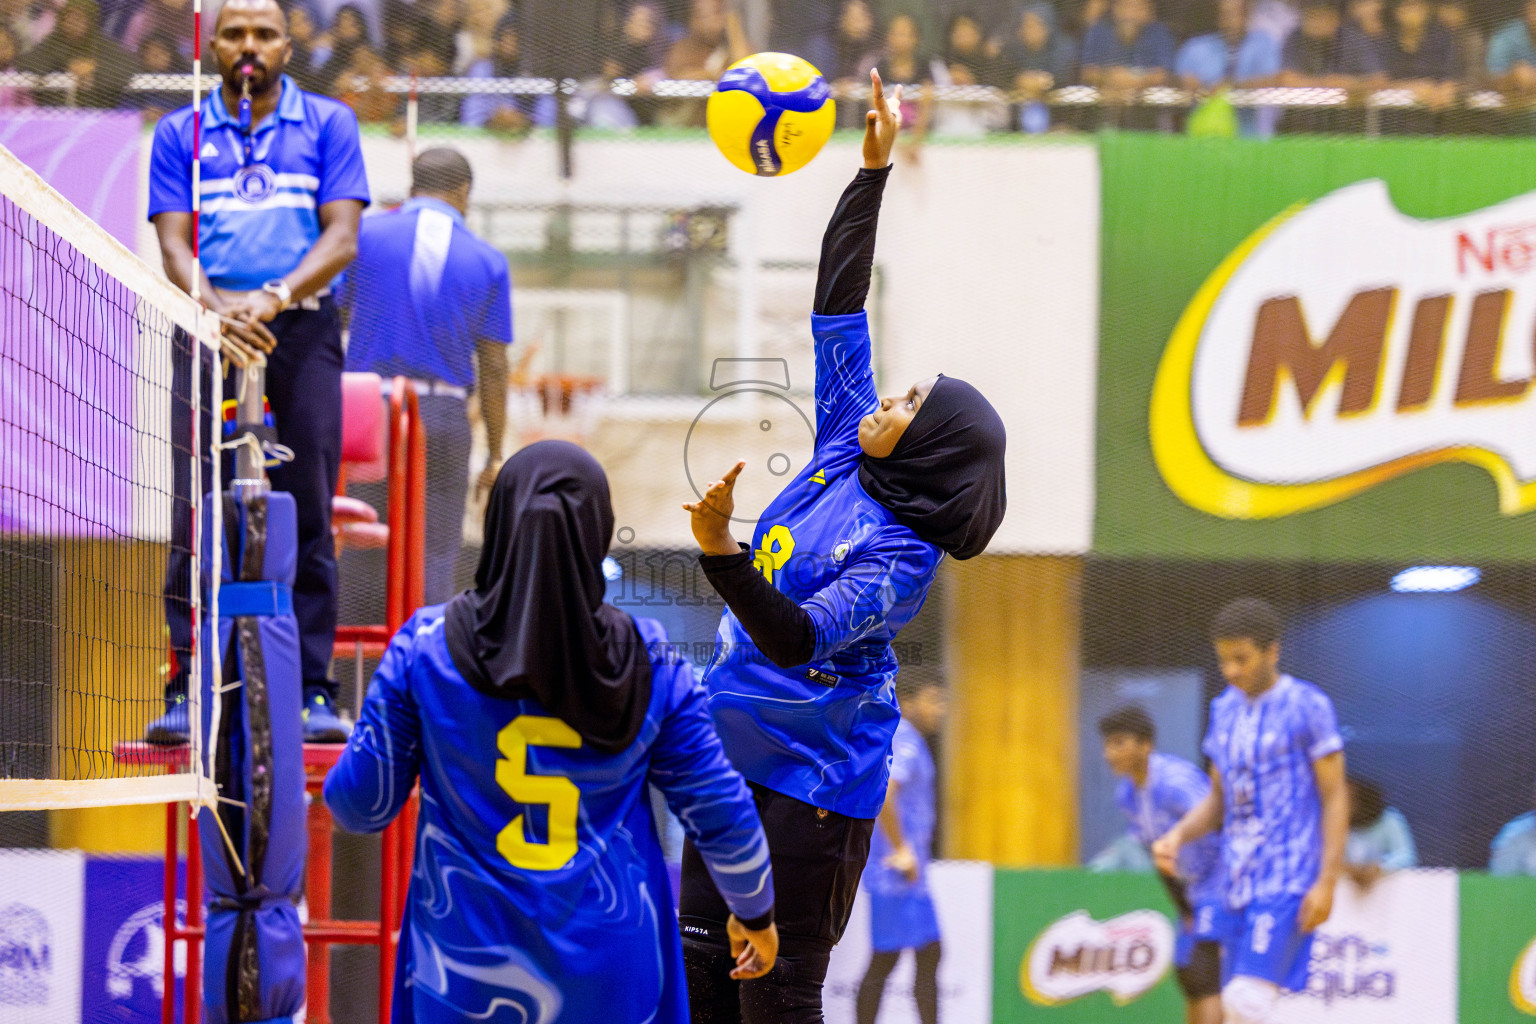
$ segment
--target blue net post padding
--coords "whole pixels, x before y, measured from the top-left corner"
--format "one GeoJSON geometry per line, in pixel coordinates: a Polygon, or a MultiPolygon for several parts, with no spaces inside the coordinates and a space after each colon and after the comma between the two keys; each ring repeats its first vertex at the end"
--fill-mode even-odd
{"type": "MultiPolygon", "coordinates": [[[[211,728],[214,701],[223,702],[214,764],[209,766],[222,796],[217,819],[205,811],[198,820],[205,867],[207,902],[204,972],[205,1014],[209,1024],[291,1021],[304,1006],[306,955],[298,907],[303,888],[307,841],[299,634],[291,600],[297,549],[295,502],[286,492],[224,497],[225,543],[217,629],[223,657],[223,679],[213,681],[210,657],[203,675],[223,690],[203,693],[204,729],[211,728]],[[240,855],[241,872],[219,830],[220,821],[240,855]]],[[[211,626],[205,626],[205,652],[211,650],[211,626]]]]}

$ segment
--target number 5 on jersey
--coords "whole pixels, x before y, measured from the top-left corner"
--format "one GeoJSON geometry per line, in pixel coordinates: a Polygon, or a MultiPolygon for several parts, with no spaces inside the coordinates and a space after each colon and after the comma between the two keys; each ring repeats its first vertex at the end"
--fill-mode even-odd
{"type": "Polygon", "coordinates": [[[527,774],[527,756],[530,745],[574,749],[581,747],[580,735],[562,720],[552,717],[521,715],[503,728],[497,736],[498,748],[503,757],[496,765],[496,782],[513,800],[525,805],[546,805],[548,809],[548,837],[545,843],[532,842],[526,838],[524,814],[519,814],[497,835],[497,849],[514,867],[534,871],[550,871],[562,869],[578,853],[577,826],[580,790],[569,778],[527,774]]]}

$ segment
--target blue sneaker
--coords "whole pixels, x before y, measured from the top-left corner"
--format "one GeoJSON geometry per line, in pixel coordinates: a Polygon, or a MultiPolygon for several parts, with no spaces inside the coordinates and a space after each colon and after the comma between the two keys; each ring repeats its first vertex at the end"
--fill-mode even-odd
{"type": "Polygon", "coordinates": [[[322,686],[306,687],[303,712],[304,730],[303,738],[305,743],[328,744],[346,743],[351,727],[336,715],[329,695],[322,686]]]}
{"type": "Polygon", "coordinates": [[[167,699],[167,708],[164,714],[148,724],[144,736],[144,741],[151,744],[166,746],[176,746],[185,745],[190,742],[188,702],[185,694],[179,694],[167,699]]]}

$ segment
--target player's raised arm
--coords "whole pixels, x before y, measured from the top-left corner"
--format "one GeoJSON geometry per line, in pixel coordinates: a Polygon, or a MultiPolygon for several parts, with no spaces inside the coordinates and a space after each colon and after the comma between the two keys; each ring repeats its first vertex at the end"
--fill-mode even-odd
{"type": "Polygon", "coordinates": [[[900,85],[895,89],[894,104],[886,98],[877,69],[871,71],[873,107],[866,115],[866,131],[863,144],[863,168],[843,194],[831,218],[823,240],[813,312],[825,316],[851,315],[863,310],[871,279],[879,209],[885,181],[890,171],[890,154],[900,127],[900,85]]]}

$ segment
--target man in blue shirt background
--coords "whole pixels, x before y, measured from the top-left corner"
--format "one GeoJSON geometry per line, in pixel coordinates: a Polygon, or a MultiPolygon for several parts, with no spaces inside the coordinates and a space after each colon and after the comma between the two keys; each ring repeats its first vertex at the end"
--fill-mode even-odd
{"type": "Polygon", "coordinates": [[[1182,846],[1220,828],[1225,914],[1217,926],[1222,933],[1224,985],[1222,992],[1226,1024],[1273,1024],[1280,990],[1306,990],[1313,933],[1331,914],[1335,886],[1341,872],[1348,824],[1343,742],[1331,700],[1315,685],[1279,672],[1280,617],[1267,602],[1250,598],[1230,602],[1216,617],[1211,633],[1222,675],[1230,685],[1212,702],[1203,751],[1210,760],[1211,792],[1152,846],[1159,870],[1176,874],[1182,846]]]}
{"type": "MultiPolygon", "coordinates": [[[[197,280],[203,303],[232,322],[225,332],[267,353],[266,391],[279,440],[293,451],[293,460],[270,470],[272,487],[295,498],[299,546],[293,603],[300,630],[306,741],[343,742],[347,731],[333,711],[335,684],[328,678],[336,623],[336,570],[329,511],[340,465],[342,350],[339,317],[329,288],[356,253],[358,223],[369,198],[355,115],[339,101],[303,92],[283,71],[292,53],[284,13],[274,0],[228,0],[220,10],[211,44],[223,82],[201,105],[201,150],[193,152],[193,110],[190,105],[163,117],[156,128],[151,156],[149,218],[154,222],[168,278],[190,294],[197,280]],[[200,213],[194,224],[191,184],[194,159],[201,160],[200,213]],[[193,229],[200,251],[194,256],[193,229]]],[[[148,726],[146,740],[177,744],[187,740],[186,674],[178,671],[167,686],[168,713],[148,726]]],[[[186,652],[191,632],[186,612],[167,605],[172,646],[186,652]]],[[[171,578],[185,579],[187,567],[172,564],[171,578]]]]}
{"type": "MultiPolygon", "coordinates": [[[[1184,88],[1191,91],[1214,90],[1224,86],[1255,87],[1267,84],[1281,72],[1281,45],[1270,32],[1249,28],[1249,6],[1246,0],[1218,0],[1216,7],[1217,31],[1191,38],[1178,50],[1174,70],[1184,88]]],[[[1263,137],[1273,134],[1275,111],[1271,108],[1246,108],[1237,113],[1243,135],[1263,137]]]]}
{"type": "MultiPolygon", "coordinates": [[[[358,256],[347,276],[341,303],[349,312],[348,369],[414,379],[426,432],[427,502],[426,506],[425,603],[442,603],[454,595],[454,570],[461,545],[472,437],[466,410],[467,393],[476,389],[487,434],[488,458],[476,488],[488,488],[501,464],[506,400],[506,346],[513,341],[510,274],[504,255],[471,233],[464,223],[472,180],[470,163],[455,149],[441,147],[424,150],[414,161],[411,197],[397,211],[364,219],[359,234],[358,256]]],[[[383,501],[382,489],[369,499],[383,501]]]]}
{"type": "Polygon", "coordinates": [[[1082,81],[1116,96],[1123,96],[1142,88],[1167,84],[1175,59],[1176,40],[1168,27],[1156,19],[1156,12],[1152,0],[1113,0],[1109,14],[1090,27],[1085,35],[1081,53],[1082,81]]]}
{"type": "MultiPolygon", "coordinates": [[[[1116,788],[1115,801],[1127,819],[1129,836],[1146,849],[1209,795],[1211,785],[1202,769],[1187,760],[1155,749],[1155,726],[1149,714],[1140,706],[1126,705],[1101,718],[1097,726],[1103,739],[1105,760],[1121,780],[1116,788]]],[[[1186,1017],[1189,1024],[1222,1024],[1221,1000],[1221,955],[1215,928],[1221,906],[1220,838],[1211,835],[1184,845],[1179,860],[1177,876],[1158,872],[1181,916],[1176,955],[1177,979],[1186,1001],[1186,1017]]]]}
{"type": "Polygon", "coordinates": [[[1522,6],[1522,16],[1505,22],[1489,38],[1486,61],[1486,69],[1494,85],[1501,89],[1527,94],[1536,88],[1536,0],[1529,0],[1522,6]]]}

